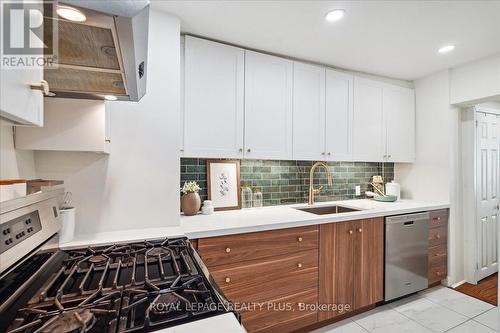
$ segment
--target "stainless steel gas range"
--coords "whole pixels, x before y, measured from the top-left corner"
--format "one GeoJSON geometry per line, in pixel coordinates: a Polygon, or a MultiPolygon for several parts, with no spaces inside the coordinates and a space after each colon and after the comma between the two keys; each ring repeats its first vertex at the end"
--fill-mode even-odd
{"type": "Polygon", "coordinates": [[[116,332],[149,332],[233,311],[231,305],[218,289],[203,263],[186,238],[165,239],[124,244],[81,248],[63,251],[58,248],[56,234],[60,226],[56,194],[33,199],[24,206],[21,201],[16,205],[2,205],[0,231],[2,246],[0,256],[1,267],[0,290],[0,332],[54,332],[97,332],[101,333],[116,332]]]}

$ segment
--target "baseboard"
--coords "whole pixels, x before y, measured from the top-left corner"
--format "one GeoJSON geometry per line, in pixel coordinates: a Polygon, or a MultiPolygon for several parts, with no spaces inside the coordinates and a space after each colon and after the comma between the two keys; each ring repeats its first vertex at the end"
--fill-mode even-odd
{"type": "Polygon", "coordinates": [[[463,281],[460,281],[456,283],[450,285],[451,288],[456,288],[465,283],[466,283],[466,280],[461,280],[463,281]]]}

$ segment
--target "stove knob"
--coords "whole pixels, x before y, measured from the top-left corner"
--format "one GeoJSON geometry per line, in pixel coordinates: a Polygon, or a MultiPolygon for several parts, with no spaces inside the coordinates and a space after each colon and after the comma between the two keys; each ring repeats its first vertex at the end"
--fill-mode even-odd
{"type": "Polygon", "coordinates": [[[9,245],[10,243],[8,238],[6,241],[5,239],[5,245],[9,245]]]}
{"type": "Polygon", "coordinates": [[[231,281],[232,280],[228,277],[226,277],[225,280],[226,283],[230,283],[231,281]]]}
{"type": "Polygon", "coordinates": [[[228,246],[225,250],[226,253],[230,253],[231,250],[228,246]]]}
{"type": "Polygon", "coordinates": [[[9,229],[5,229],[4,231],[3,229],[3,234],[6,235],[11,231],[9,229]]]}

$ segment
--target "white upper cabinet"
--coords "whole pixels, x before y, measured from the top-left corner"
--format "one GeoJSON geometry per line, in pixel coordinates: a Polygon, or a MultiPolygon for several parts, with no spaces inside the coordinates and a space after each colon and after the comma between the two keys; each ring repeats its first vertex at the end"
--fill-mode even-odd
{"type": "MultiPolygon", "coordinates": [[[[43,67],[39,67],[30,69],[21,68],[15,69],[5,67],[0,64],[0,116],[13,122],[13,124],[43,126],[43,95],[41,90],[35,90],[30,87],[33,84],[40,84],[43,79],[43,67]]],[[[42,5],[40,2],[40,11],[42,5]]]]}
{"type": "Polygon", "coordinates": [[[263,159],[292,159],[292,118],[293,62],[286,59],[250,51],[245,51],[245,157],[263,159]]]}
{"type": "Polygon", "coordinates": [[[348,161],[352,160],[353,101],[353,75],[327,69],[326,72],[326,137],[326,154],[327,160],[336,161],[348,161]]]}
{"type": "Polygon", "coordinates": [[[383,84],[380,82],[358,77],[354,77],[354,106],[352,142],[353,146],[353,161],[377,162],[382,161],[385,150],[384,144],[385,138],[382,134],[386,132],[383,126],[383,84]]]}
{"type": "Polygon", "coordinates": [[[354,105],[353,160],[358,161],[371,161],[410,162],[414,161],[415,156],[415,102],[413,89],[402,87],[368,79],[356,77],[354,83],[354,105]]]}
{"type": "Polygon", "coordinates": [[[189,36],[185,37],[185,66],[184,119],[183,123],[184,129],[184,156],[193,157],[222,158],[243,158],[243,126],[244,104],[244,50],[242,49],[189,36]]]}
{"type": "Polygon", "coordinates": [[[397,162],[413,162],[415,158],[415,101],[414,90],[402,87],[392,86],[385,85],[384,90],[383,103],[384,115],[384,120],[386,128],[386,143],[385,160],[397,162]]]}
{"type": "Polygon", "coordinates": [[[325,68],[317,66],[296,62],[294,62],[293,87],[293,158],[297,160],[324,160],[326,156],[325,143],[325,68]]]}

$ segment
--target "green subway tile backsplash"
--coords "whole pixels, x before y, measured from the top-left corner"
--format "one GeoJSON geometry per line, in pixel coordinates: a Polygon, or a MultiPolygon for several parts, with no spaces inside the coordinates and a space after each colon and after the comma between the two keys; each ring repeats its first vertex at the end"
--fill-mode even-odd
{"type": "MultiPolygon", "coordinates": [[[[242,160],[241,161],[241,184],[246,184],[252,188],[259,188],[263,194],[263,202],[266,206],[296,203],[306,203],[308,198],[309,174],[313,161],[242,160]]],[[[382,175],[386,182],[394,180],[394,163],[357,162],[328,162],[333,178],[333,186],[327,186],[327,174],[323,168],[317,168],[315,172],[314,183],[316,187],[323,185],[321,193],[316,196],[316,201],[347,200],[345,199],[364,198],[365,190],[371,190],[369,183],[373,175],[382,175]],[[355,185],[361,185],[361,196],[355,196],[355,185]]],[[[188,158],[181,158],[181,187],[185,181],[196,180],[201,188],[200,195],[202,200],[207,200],[207,188],[206,159],[188,158]]]]}

